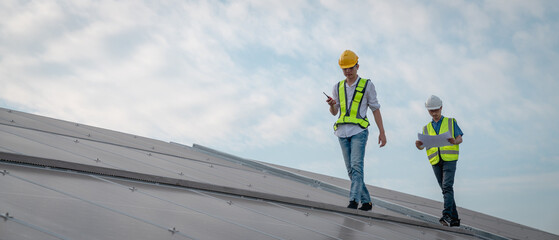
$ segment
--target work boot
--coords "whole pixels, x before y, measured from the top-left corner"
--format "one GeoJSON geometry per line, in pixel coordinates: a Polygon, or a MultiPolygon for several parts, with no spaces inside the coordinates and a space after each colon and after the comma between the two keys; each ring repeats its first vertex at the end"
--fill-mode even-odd
{"type": "Polygon", "coordinates": [[[439,218],[439,222],[444,226],[450,226],[450,225],[452,221],[453,220],[449,217],[451,216],[445,215],[443,217],[442,216],[440,220],[439,218]]]}
{"type": "Polygon", "coordinates": [[[372,203],[363,203],[361,207],[360,206],[359,210],[368,211],[372,209],[372,203]]]}
{"type": "Polygon", "coordinates": [[[357,209],[358,205],[359,204],[355,201],[354,200],[350,201],[348,206],[346,207],[352,209],[357,209]]]}
{"type": "Polygon", "coordinates": [[[459,227],[460,225],[460,219],[452,219],[450,223],[450,226],[453,227],[459,227]]]}

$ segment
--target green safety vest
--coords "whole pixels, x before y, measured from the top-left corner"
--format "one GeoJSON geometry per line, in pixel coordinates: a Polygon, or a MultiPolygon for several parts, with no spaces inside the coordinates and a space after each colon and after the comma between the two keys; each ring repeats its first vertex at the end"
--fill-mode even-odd
{"type": "Polygon", "coordinates": [[[368,79],[360,78],[354,92],[349,111],[347,111],[347,104],[345,84],[346,80],[339,81],[338,94],[340,101],[340,114],[338,119],[334,125],[334,130],[336,130],[340,124],[356,124],[362,128],[366,128],[369,126],[369,122],[366,116],[360,116],[359,111],[365,90],[368,83],[368,79]]]}
{"type": "MultiPolygon", "coordinates": [[[[442,156],[443,161],[454,161],[458,160],[459,154],[459,145],[452,145],[448,146],[438,147],[433,147],[426,150],[427,155],[431,165],[435,165],[439,162],[442,156]]],[[[450,132],[452,137],[454,137],[454,124],[453,124],[455,120],[452,118],[448,118],[444,117],[440,127],[439,134],[442,134],[446,132],[450,132]]],[[[437,135],[432,125],[432,121],[423,127],[423,134],[433,135],[437,135]]]]}

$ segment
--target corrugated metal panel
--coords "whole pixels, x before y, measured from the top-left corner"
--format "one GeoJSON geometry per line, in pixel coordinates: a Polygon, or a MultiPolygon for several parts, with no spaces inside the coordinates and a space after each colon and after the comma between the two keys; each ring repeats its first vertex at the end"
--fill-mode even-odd
{"type": "Polygon", "coordinates": [[[0,163],[0,171],[7,170],[0,177],[0,215],[5,221],[0,221],[0,239],[243,239],[473,239],[473,235],[497,238],[501,235],[515,238],[548,239],[559,239],[554,235],[539,231],[528,230],[519,224],[491,225],[491,217],[477,223],[474,215],[465,214],[478,229],[448,228],[415,220],[405,214],[420,212],[428,220],[440,212],[438,202],[371,186],[374,199],[380,203],[370,213],[345,208],[347,198],[344,193],[349,185],[347,180],[244,159],[197,146],[191,147],[9,110],[0,109],[0,155],[4,161],[0,163]]]}
{"type": "Polygon", "coordinates": [[[268,201],[182,188],[124,180],[90,174],[83,174],[19,166],[0,164],[0,168],[7,171],[0,179],[0,210],[4,211],[9,210],[13,218],[27,225],[20,225],[20,235],[33,230],[55,238],[72,239],[321,239],[475,239],[473,236],[387,221],[340,213],[336,213],[268,201]]]}
{"type": "MultiPolygon", "coordinates": [[[[559,239],[559,236],[546,232],[485,214],[459,207],[458,209],[462,223],[492,233],[514,239],[539,239],[543,240],[550,239],[559,239]]],[[[434,216],[439,216],[441,211],[442,202],[432,200],[379,187],[368,185],[372,197],[393,203],[434,216]]],[[[269,165],[288,171],[292,172],[328,183],[335,185],[342,186],[349,185],[349,181],[345,179],[341,179],[287,167],[275,165],[268,163],[262,163],[269,165]]]]}
{"type": "Polygon", "coordinates": [[[224,164],[210,163],[202,161],[191,161],[187,158],[181,158],[103,143],[80,139],[76,142],[74,138],[9,126],[0,125],[0,133],[5,139],[2,145],[13,153],[22,153],[26,155],[37,156],[69,162],[99,166],[155,175],[203,182],[235,188],[272,193],[276,194],[309,199],[322,199],[329,202],[346,203],[343,197],[328,193],[304,184],[297,183],[272,175],[266,175],[258,171],[239,165],[228,166],[224,164]]]}

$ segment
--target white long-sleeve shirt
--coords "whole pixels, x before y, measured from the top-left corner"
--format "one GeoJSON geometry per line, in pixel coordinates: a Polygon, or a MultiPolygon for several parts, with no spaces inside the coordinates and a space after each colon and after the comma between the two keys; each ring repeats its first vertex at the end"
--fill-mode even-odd
{"type": "MultiPolygon", "coordinates": [[[[377,95],[374,84],[369,80],[365,90],[359,111],[360,116],[366,116],[368,108],[374,111],[380,108],[380,104],[378,102],[377,95]]],[[[337,137],[344,138],[350,137],[363,131],[364,129],[359,126],[355,124],[341,124],[334,133],[337,137]]],[[[356,87],[359,81],[360,77],[358,76],[357,80],[350,87],[347,82],[345,82],[346,94],[347,99],[346,104],[347,104],[346,108],[349,112],[350,107],[356,87]]],[[[340,114],[340,101],[338,93],[338,83],[336,83],[333,88],[332,94],[334,99],[336,100],[336,104],[334,106],[340,114]]],[[[374,123],[374,119],[369,119],[370,124],[374,123]]]]}

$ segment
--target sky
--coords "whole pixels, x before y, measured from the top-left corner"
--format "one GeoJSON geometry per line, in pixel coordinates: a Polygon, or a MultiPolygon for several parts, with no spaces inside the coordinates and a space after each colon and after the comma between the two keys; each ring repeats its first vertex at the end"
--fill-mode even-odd
{"type": "Polygon", "coordinates": [[[138,0],[54,1],[1,0],[0,5],[0,107],[6,108],[187,145],[198,144],[245,158],[287,166],[348,179],[339,144],[332,127],[337,118],[329,113],[323,92],[331,94],[334,85],[345,78],[336,61],[345,49],[353,50],[359,57],[359,76],[372,79],[377,92],[388,143],[382,149],[377,144],[378,128],[372,123],[365,158],[365,183],[440,201],[442,197],[425,153],[414,148],[417,134],[431,119],[423,104],[432,93],[443,100],[443,116],[455,117],[464,134],[454,187],[457,205],[559,235],[559,127],[557,123],[559,116],[559,2],[554,0],[428,1],[398,0],[381,1],[289,0],[279,1],[257,0],[217,1],[191,0],[145,1],[138,0]]]}

